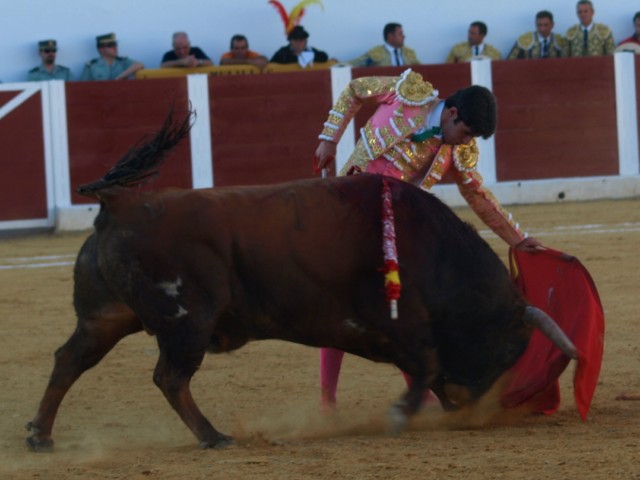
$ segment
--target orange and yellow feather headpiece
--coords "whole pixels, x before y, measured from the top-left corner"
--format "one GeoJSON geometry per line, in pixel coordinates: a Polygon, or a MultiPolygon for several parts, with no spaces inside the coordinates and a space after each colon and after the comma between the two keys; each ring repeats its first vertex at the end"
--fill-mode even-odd
{"type": "Polygon", "coordinates": [[[274,6],[279,13],[285,27],[285,35],[288,35],[295,26],[299,25],[302,18],[307,7],[314,4],[319,5],[323,10],[324,8],[321,0],[303,0],[293,7],[291,11],[288,13],[282,4],[276,0],[269,0],[268,3],[274,6]]]}

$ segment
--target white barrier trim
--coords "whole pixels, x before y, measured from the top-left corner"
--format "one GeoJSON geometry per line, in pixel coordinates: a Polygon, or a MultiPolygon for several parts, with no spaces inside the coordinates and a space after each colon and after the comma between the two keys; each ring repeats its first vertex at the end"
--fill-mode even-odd
{"type": "MultiPolygon", "coordinates": [[[[496,148],[495,150],[495,135],[490,136],[487,140],[480,137],[476,139],[479,150],[479,157],[477,170],[487,183],[492,184],[497,181],[496,148]]],[[[481,85],[493,91],[492,70],[492,61],[487,58],[477,58],[471,60],[471,81],[473,85],[481,85]]]]}
{"type": "Polygon", "coordinates": [[[636,175],[640,173],[640,160],[639,156],[637,106],[636,99],[635,56],[633,52],[616,52],[614,56],[617,130],[619,170],[620,175],[636,175]]]}
{"type": "Polygon", "coordinates": [[[210,188],[214,186],[213,156],[212,152],[211,137],[210,103],[208,87],[208,76],[203,74],[193,74],[187,76],[188,97],[192,107],[196,113],[196,120],[191,129],[190,134],[191,156],[192,184],[193,188],[210,188]]]}
{"type": "Polygon", "coordinates": [[[15,91],[22,90],[22,92],[17,95],[0,107],[0,119],[3,118],[14,110],[36,93],[42,89],[41,82],[24,82],[20,83],[16,83],[3,85],[0,85],[0,91],[15,91]]]}
{"type": "MultiPolygon", "coordinates": [[[[632,198],[640,195],[640,175],[623,177],[613,176],[566,178],[559,178],[538,180],[503,182],[486,185],[502,205],[571,202],[593,200],[632,198]]],[[[463,206],[467,205],[455,184],[438,184],[431,191],[451,207],[463,206]]]]}
{"type": "MultiPolygon", "coordinates": [[[[355,132],[354,123],[352,120],[347,126],[340,141],[337,146],[337,151],[335,163],[336,173],[340,171],[346,163],[349,157],[355,149],[355,132]]],[[[352,78],[352,70],[350,66],[346,65],[337,65],[330,68],[331,76],[332,100],[332,105],[336,104],[341,93],[348,85],[352,78]]]]}

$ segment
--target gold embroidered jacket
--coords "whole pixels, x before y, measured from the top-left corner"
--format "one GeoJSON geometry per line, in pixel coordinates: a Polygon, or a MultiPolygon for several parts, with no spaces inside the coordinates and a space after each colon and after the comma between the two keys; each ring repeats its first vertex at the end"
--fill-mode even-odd
{"type": "Polygon", "coordinates": [[[345,176],[353,167],[366,172],[367,164],[379,157],[391,162],[398,171],[398,178],[428,190],[449,172],[455,180],[462,195],[470,206],[486,225],[510,245],[518,245],[527,235],[520,230],[519,226],[501,206],[489,190],[482,185],[482,178],[476,170],[478,150],[474,139],[470,144],[455,146],[444,144],[442,138],[432,137],[422,141],[412,141],[412,135],[425,127],[429,113],[438,105],[437,91],[414,72],[410,78],[408,69],[401,77],[363,77],[351,81],[331,110],[319,138],[337,143],[349,123],[364,104],[375,104],[379,107],[361,130],[361,137],[348,161],[339,174],[345,176]]]}
{"type": "MultiPolygon", "coordinates": [[[[391,66],[393,63],[391,57],[391,55],[384,45],[380,45],[371,49],[364,54],[348,62],[350,64],[355,67],[382,66],[391,66]]],[[[405,65],[412,65],[420,63],[413,48],[403,47],[399,49],[405,65]]]]}
{"type": "MultiPolygon", "coordinates": [[[[463,42],[453,46],[448,55],[445,61],[447,63],[460,63],[470,61],[474,56],[471,45],[467,42],[463,42]]],[[[501,53],[496,48],[489,44],[485,43],[484,48],[479,54],[478,56],[484,56],[489,58],[492,60],[501,60],[501,53]]]]}
{"type": "Polygon", "coordinates": [[[582,25],[578,24],[573,26],[567,31],[566,35],[569,47],[569,57],[588,56],[611,55],[615,52],[615,44],[611,30],[605,24],[594,23],[592,29],[588,32],[586,53],[584,50],[582,25]]]}
{"type": "MultiPolygon", "coordinates": [[[[506,59],[519,59],[542,58],[542,46],[538,35],[534,32],[528,32],[519,37],[506,59]]],[[[568,45],[566,39],[560,35],[551,33],[548,48],[548,58],[568,57],[568,45]]]]}

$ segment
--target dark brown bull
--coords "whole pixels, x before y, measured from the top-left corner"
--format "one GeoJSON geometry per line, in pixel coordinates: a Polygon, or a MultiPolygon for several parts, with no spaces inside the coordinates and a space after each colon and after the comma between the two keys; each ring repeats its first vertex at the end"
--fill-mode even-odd
{"type": "Polygon", "coordinates": [[[32,434],[26,441],[34,451],[52,448],[51,431],[59,405],[68,390],[84,371],[94,366],[125,336],[144,330],[157,337],[160,354],[152,379],[204,448],[228,445],[231,438],[217,431],[201,413],[190,393],[189,381],[207,353],[234,350],[251,340],[280,339],[316,347],[332,347],[376,361],[394,363],[415,380],[395,409],[403,421],[418,410],[424,389],[432,388],[445,407],[479,398],[521,356],[529,341],[532,317],[543,321],[567,354],[575,357],[575,350],[550,320],[528,306],[490,246],[436,198],[406,183],[389,180],[393,197],[402,290],[398,320],[391,320],[383,288],[381,233],[381,176],[362,175],[344,178],[309,180],[270,186],[195,190],[168,190],[145,194],[125,189],[152,175],[164,153],[189,132],[189,119],[174,127],[170,120],[153,140],[130,152],[101,180],[78,190],[101,201],[94,232],[81,248],[74,270],[74,304],[79,322],[70,339],[56,352],[54,369],[35,418],[27,425],[32,434]]]}

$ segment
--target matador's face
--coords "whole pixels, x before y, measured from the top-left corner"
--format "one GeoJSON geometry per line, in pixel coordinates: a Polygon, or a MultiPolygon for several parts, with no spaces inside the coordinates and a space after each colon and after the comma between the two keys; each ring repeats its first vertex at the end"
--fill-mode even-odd
{"type": "Polygon", "coordinates": [[[469,144],[474,137],[472,133],[471,128],[461,121],[458,121],[458,111],[456,107],[451,107],[449,108],[444,108],[441,117],[441,125],[444,143],[451,145],[469,144]]]}

